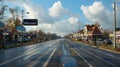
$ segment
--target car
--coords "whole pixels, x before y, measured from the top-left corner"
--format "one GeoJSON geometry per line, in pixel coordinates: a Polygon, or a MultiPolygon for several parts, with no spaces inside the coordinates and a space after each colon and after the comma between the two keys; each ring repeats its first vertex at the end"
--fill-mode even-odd
{"type": "Polygon", "coordinates": [[[17,42],[20,42],[18,43],[23,42],[30,42],[32,40],[29,38],[18,38],[17,42]]]}
{"type": "Polygon", "coordinates": [[[96,43],[98,45],[102,45],[103,44],[103,40],[97,40],[96,43]]]}
{"type": "Polygon", "coordinates": [[[111,40],[107,39],[106,38],[103,42],[103,44],[108,45],[112,45],[113,44],[111,40]]]}

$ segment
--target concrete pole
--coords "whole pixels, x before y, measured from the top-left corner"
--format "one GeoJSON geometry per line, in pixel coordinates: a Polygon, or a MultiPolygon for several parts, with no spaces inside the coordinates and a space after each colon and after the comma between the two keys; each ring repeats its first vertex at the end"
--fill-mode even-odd
{"type": "Polygon", "coordinates": [[[80,24],[78,20],[78,28],[79,26],[78,31],[78,37],[80,37],[80,24]]]}
{"type": "Polygon", "coordinates": [[[115,0],[114,1],[114,48],[116,48],[116,4],[115,0]]]}

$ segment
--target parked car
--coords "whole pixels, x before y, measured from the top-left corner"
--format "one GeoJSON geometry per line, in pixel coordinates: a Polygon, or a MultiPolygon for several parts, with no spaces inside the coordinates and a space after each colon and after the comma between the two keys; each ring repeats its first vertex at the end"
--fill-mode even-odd
{"type": "Polygon", "coordinates": [[[29,38],[19,38],[18,40],[19,44],[21,42],[28,42],[32,40],[29,38]]]}
{"type": "Polygon", "coordinates": [[[24,42],[28,42],[32,40],[29,38],[24,38],[23,42],[24,40],[24,42]]]}
{"type": "Polygon", "coordinates": [[[102,45],[103,44],[103,40],[101,39],[99,40],[97,40],[96,43],[98,45],[102,45]]]}
{"type": "Polygon", "coordinates": [[[108,45],[112,45],[113,44],[111,40],[107,39],[103,41],[103,44],[108,45]]]}

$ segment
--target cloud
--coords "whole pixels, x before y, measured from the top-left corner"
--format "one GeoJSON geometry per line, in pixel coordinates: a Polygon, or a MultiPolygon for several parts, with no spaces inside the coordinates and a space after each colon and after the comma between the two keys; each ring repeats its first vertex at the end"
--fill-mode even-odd
{"type": "Polygon", "coordinates": [[[24,2],[23,7],[26,9],[24,10],[29,12],[28,17],[29,18],[34,19],[38,19],[39,23],[53,23],[53,21],[52,17],[49,16],[47,12],[41,5],[33,4],[29,2],[26,3],[25,4],[24,2]]]}
{"type": "Polygon", "coordinates": [[[63,33],[62,36],[67,34],[70,33],[77,32],[79,28],[78,25],[79,27],[78,23],[79,19],[75,17],[71,17],[69,18],[65,20],[64,20],[54,23],[56,33],[57,32],[62,32],[63,33]]]}
{"type": "Polygon", "coordinates": [[[72,24],[74,24],[78,23],[79,20],[78,17],[71,17],[67,20],[72,24]]]}
{"type": "Polygon", "coordinates": [[[68,16],[67,17],[73,16],[78,17],[78,15],[69,11],[70,10],[66,9],[63,7],[61,2],[59,1],[58,1],[54,3],[51,8],[48,9],[49,13],[50,16],[56,19],[57,17],[57,19],[60,18],[68,16]]]}
{"type": "Polygon", "coordinates": [[[106,9],[102,2],[94,2],[93,4],[89,6],[86,6],[82,5],[81,7],[81,11],[82,9],[83,13],[85,16],[87,18],[91,21],[93,22],[97,21],[105,28],[112,28],[113,26],[113,12],[108,10],[107,7],[106,9]]]}
{"type": "Polygon", "coordinates": [[[48,12],[42,7],[42,6],[29,3],[26,3],[23,5],[27,12],[28,11],[30,12],[29,16],[31,16],[28,18],[38,18],[39,22],[39,25],[33,29],[41,29],[45,31],[46,32],[50,32],[57,33],[62,36],[67,35],[65,34],[76,32],[78,29],[78,24],[77,24],[79,20],[78,16],[76,14],[72,13],[63,7],[60,1],[56,2],[55,2],[52,7],[48,9],[48,12]],[[60,18],[61,19],[56,21],[55,18],[56,20],[56,18],[60,18]],[[67,18],[63,19],[63,18],[67,16],[67,18]],[[49,12],[49,15],[48,13],[49,12]]]}
{"type": "Polygon", "coordinates": [[[52,24],[47,23],[43,23],[38,26],[33,28],[29,27],[29,29],[35,30],[40,29],[46,31],[44,32],[48,32],[57,33],[59,35],[63,36],[69,34],[70,33],[77,32],[79,28],[78,26],[80,25],[78,25],[79,19],[76,17],[70,17],[70,18],[63,20],[57,22],[52,24]]]}

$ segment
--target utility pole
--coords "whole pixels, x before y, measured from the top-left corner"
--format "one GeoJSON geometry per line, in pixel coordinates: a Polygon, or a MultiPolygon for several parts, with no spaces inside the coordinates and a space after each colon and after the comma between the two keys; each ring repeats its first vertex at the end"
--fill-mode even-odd
{"type": "Polygon", "coordinates": [[[78,37],[80,37],[80,24],[78,20],[78,28],[79,26],[78,31],[78,37]]]}
{"type": "Polygon", "coordinates": [[[114,1],[114,48],[116,48],[116,4],[115,0],[114,1]]]}

